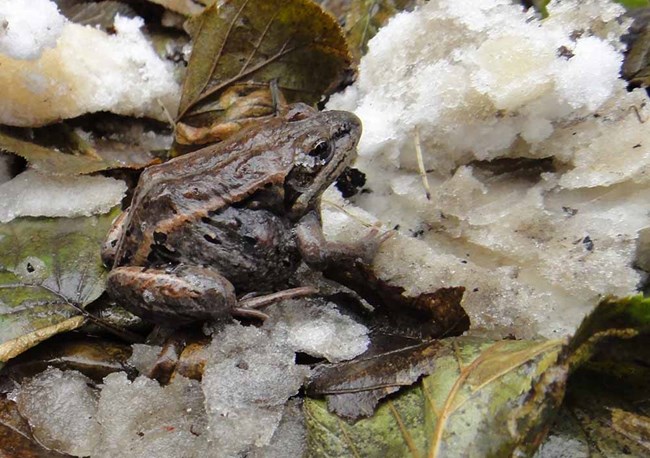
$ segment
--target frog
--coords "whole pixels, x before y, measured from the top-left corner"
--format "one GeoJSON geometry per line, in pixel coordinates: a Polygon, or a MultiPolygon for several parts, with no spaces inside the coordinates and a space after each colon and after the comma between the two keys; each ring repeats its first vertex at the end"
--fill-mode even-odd
{"type": "Polygon", "coordinates": [[[348,111],[319,111],[302,104],[294,104],[278,115],[243,130],[226,140],[148,168],[141,174],[130,206],[116,223],[103,247],[102,258],[111,269],[107,278],[107,293],[118,303],[146,320],[166,326],[218,320],[227,317],[265,318],[260,309],[281,299],[315,294],[314,287],[287,288],[301,261],[319,271],[338,262],[371,262],[381,244],[390,234],[380,234],[378,227],[372,227],[368,233],[353,243],[331,242],[324,237],[320,211],[321,195],[355,159],[362,128],[360,118],[348,111]]]}

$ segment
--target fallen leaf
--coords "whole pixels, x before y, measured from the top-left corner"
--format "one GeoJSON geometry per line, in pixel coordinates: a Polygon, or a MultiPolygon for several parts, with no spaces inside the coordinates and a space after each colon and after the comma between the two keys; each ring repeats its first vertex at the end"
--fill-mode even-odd
{"type": "Polygon", "coordinates": [[[80,309],[97,298],[104,290],[105,271],[100,258],[100,246],[113,220],[120,211],[115,209],[106,215],[77,218],[21,218],[0,226],[0,319],[0,361],[6,361],[41,341],[57,333],[73,329],[81,325],[84,321],[80,314],[80,309]]]}
{"type": "Polygon", "coordinates": [[[585,319],[569,345],[570,352],[566,357],[573,372],[568,381],[566,397],[560,416],[553,426],[548,437],[541,447],[537,457],[542,458],[557,456],[558,450],[566,449],[571,456],[580,456],[583,450],[588,451],[581,456],[647,456],[650,452],[650,403],[647,396],[650,391],[650,298],[635,296],[622,299],[606,299],[585,319]]]}
{"type": "Polygon", "coordinates": [[[175,140],[180,145],[198,145],[222,141],[245,127],[258,122],[263,118],[275,115],[276,109],[272,92],[268,84],[259,87],[249,84],[236,84],[224,90],[215,103],[205,106],[203,110],[194,114],[191,121],[195,126],[181,122],[176,123],[175,140]]]}
{"type": "Polygon", "coordinates": [[[650,333],[650,298],[645,298],[640,295],[619,299],[609,298],[602,300],[593,312],[585,318],[569,343],[569,361],[572,367],[576,368],[593,358],[594,354],[601,350],[602,345],[617,339],[629,339],[642,334],[650,333]]]}
{"type": "Polygon", "coordinates": [[[217,100],[222,92],[233,85],[243,83],[261,87],[276,81],[279,88],[290,103],[301,101],[312,105],[338,86],[350,70],[350,57],[344,37],[335,19],[310,0],[226,0],[209,7],[198,17],[191,30],[194,40],[193,50],[185,78],[179,110],[179,119],[184,119],[190,114],[217,100]]]}

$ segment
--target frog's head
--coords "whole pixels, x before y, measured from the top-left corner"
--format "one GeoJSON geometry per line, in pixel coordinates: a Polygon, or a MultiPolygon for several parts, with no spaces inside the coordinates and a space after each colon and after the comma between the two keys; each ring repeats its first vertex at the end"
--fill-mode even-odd
{"type": "Polygon", "coordinates": [[[326,112],[297,113],[297,117],[306,117],[293,122],[304,124],[303,134],[297,139],[293,165],[284,182],[286,208],[291,219],[297,220],[317,205],[321,195],[341,174],[356,158],[356,147],[362,131],[362,127],[360,119],[352,113],[344,111],[328,111],[326,112]]]}

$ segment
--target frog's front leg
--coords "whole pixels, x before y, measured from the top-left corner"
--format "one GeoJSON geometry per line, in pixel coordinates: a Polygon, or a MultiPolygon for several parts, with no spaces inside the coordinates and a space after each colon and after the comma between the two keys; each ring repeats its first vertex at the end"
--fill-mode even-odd
{"type": "Polygon", "coordinates": [[[391,231],[380,234],[378,227],[373,227],[367,235],[355,243],[348,243],[327,241],[324,236],[319,215],[314,211],[307,214],[301,219],[296,228],[298,244],[301,254],[306,263],[317,269],[322,270],[334,264],[345,262],[352,262],[359,259],[366,264],[371,263],[381,243],[393,235],[391,231]]]}
{"type": "Polygon", "coordinates": [[[172,327],[192,322],[213,320],[232,315],[237,308],[237,300],[233,285],[215,270],[205,267],[181,265],[169,268],[119,267],[112,270],[109,274],[107,282],[107,290],[110,296],[123,306],[146,320],[172,327]]]}

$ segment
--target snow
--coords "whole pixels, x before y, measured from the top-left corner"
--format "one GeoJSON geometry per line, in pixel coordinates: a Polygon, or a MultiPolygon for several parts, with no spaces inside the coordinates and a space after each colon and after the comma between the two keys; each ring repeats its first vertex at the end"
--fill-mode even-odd
{"type": "Polygon", "coordinates": [[[5,54],[15,59],[26,60],[34,60],[39,58],[45,49],[54,48],[64,26],[65,18],[59,14],[56,4],[48,0],[0,0],[0,53],[5,54]],[[39,14],[34,14],[36,10],[39,14]]]}
{"type": "Polygon", "coordinates": [[[39,216],[62,217],[89,216],[95,214],[105,213],[120,203],[127,189],[126,184],[121,180],[100,176],[75,176],[69,177],[44,175],[32,170],[28,170],[0,185],[0,195],[4,198],[0,199],[0,222],[4,223],[21,216],[39,216]]]}
{"type": "Polygon", "coordinates": [[[475,327],[498,329],[521,337],[566,335],[572,332],[583,317],[604,295],[633,295],[646,275],[634,268],[639,231],[650,226],[650,135],[641,124],[650,118],[646,94],[640,90],[627,93],[625,81],[619,78],[623,47],[619,39],[629,25],[619,4],[599,0],[550,2],[548,19],[542,20],[509,0],[436,0],[424,4],[413,12],[399,14],[370,41],[368,54],[362,58],[358,81],[342,94],[332,97],[327,108],[352,110],[362,119],[364,127],[356,166],[367,175],[367,188],[372,191],[356,197],[352,206],[331,191],[326,197],[324,222],[328,236],[345,240],[359,238],[367,225],[381,220],[389,229],[398,225],[402,234],[385,243],[375,265],[381,276],[415,294],[447,286],[466,286],[464,305],[475,327]],[[521,170],[493,171],[485,161],[552,158],[552,166],[526,176],[521,170]],[[431,192],[430,200],[425,197],[415,152],[415,137],[419,137],[431,192]]]}
{"type": "MultiPolygon", "coordinates": [[[[35,47],[30,61],[15,57],[25,53],[24,46],[15,40],[5,42],[0,59],[3,70],[0,74],[0,86],[13,88],[0,94],[0,123],[17,126],[37,126],[98,111],[110,111],[118,114],[150,117],[166,121],[162,105],[173,114],[176,110],[180,92],[180,87],[174,76],[174,65],[160,59],[141,30],[143,23],[141,18],[116,17],[114,25],[117,33],[110,35],[98,29],[69,22],[62,16],[58,16],[62,26],[54,39],[55,26],[51,31],[50,41],[40,46],[40,57],[35,47]]],[[[40,6],[46,6],[45,11],[56,10],[55,3],[40,0],[36,2],[2,2],[6,10],[39,21],[56,22],[54,17],[42,15],[40,6]]]]}

